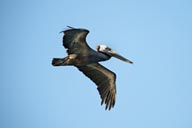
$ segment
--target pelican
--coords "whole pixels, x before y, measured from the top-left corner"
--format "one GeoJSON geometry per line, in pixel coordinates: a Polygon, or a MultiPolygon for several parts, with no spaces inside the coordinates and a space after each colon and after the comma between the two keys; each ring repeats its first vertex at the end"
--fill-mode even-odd
{"type": "Polygon", "coordinates": [[[86,36],[88,35],[89,31],[89,30],[77,28],[69,27],[69,29],[62,31],[64,35],[63,36],[63,45],[67,50],[67,54],[69,55],[63,58],[53,58],[52,63],[53,66],[67,66],[69,65],[77,67],[83,74],[89,78],[97,85],[97,89],[100,95],[101,99],[101,105],[106,104],[105,108],[106,110],[110,110],[115,105],[116,93],[116,74],[100,64],[99,62],[108,60],[112,57],[115,57],[125,62],[132,64],[133,62],[129,60],[118,54],[106,45],[98,45],[96,49],[98,50],[96,51],[89,47],[89,46],[86,41],[86,36]]]}

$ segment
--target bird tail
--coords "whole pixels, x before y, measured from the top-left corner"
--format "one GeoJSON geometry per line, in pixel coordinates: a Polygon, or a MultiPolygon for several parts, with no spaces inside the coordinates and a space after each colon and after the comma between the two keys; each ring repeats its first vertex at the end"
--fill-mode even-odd
{"type": "Polygon", "coordinates": [[[65,65],[65,61],[67,61],[63,58],[53,58],[52,63],[53,66],[64,66],[65,65]]]}

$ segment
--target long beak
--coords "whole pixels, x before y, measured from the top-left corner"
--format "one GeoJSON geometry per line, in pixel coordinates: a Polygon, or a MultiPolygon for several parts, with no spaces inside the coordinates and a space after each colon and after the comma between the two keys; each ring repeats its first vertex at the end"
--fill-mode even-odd
{"type": "Polygon", "coordinates": [[[122,56],[118,54],[114,51],[112,50],[108,50],[107,52],[112,56],[123,61],[128,63],[133,64],[133,62],[122,56]]]}

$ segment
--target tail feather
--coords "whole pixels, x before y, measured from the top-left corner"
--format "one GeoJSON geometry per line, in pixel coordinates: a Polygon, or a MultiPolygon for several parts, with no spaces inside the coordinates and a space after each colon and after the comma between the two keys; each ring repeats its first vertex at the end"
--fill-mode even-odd
{"type": "Polygon", "coordinates": [[[60,66],[65,65],[65,59],[61,58],[53,58],[52,63],[53,66],[60,66]]]}

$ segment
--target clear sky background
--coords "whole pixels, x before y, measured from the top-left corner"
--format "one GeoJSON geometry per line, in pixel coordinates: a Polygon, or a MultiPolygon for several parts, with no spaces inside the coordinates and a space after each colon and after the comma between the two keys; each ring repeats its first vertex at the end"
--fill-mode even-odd
{"type": "Polygon", "coordinates": [[[96,0],[94,1],[86,0],[0,0],[0,52],[1,58],[0,69],[1,73],[0,82],[0,128],[101,128],[103,127],[112,128],[192,128],[192,31],[192,4],[191,0],[123,0],[114,1],[110,0],[96,0]],[[129,65],[114,58],[102,64],[117,74],[117,101],[115,107],[110,111],[105,111],[104,106],[100,106],[100,97],[96,89],[96,85],[74,67],[53,67],[51,63],[52,57],[65,57],[66,53],[62,45],[62,36],[59,32],[66,29],[68,25],[79,28],[85,28],[91,30],[86,40],[93,49],[100,44],[106,44],[122,55],[133,61],[135,65],[129,65]]]}

